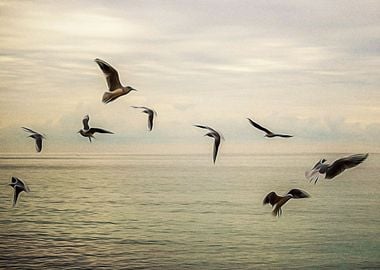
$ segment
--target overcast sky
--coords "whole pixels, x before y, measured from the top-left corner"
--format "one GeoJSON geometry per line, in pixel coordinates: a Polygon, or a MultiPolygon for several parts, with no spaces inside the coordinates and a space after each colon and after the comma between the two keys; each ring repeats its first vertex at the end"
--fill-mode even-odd
{"type": "Polygon", "coordinates": [[[315,151],[380,152],[380,1],[198,1],[139,1],[0,1],[0,148],[0,152],[34,152],[33,142],[20,127],[26,126],[44,133],[47,137],[45,152],[72,152],[95,151],[146,153],[202,152],[211,150],[213,140],[202,135],[206,132],[191,126],[195,124],[209,125],[222,132],[226,140],[221,148],[225,152],[310,152],[315,151]],[[105,80],[94,58],[100,58],[108,62],[118,70],[122,82],[139,90],[106,105],[101,102],[102,93],[107,89],[105,80]],[[76,133],[82,126],[81,119],[86,114],[90,114],[90,125],[112,130],[115,135],[99,135],[93,144],[76,133]],[[296,135],[291,139],[265,139],[263,134],[249,125],[247,116],[272,130],[296,135]],[[129,106],[134,105],[153,107],[158,113],[157,124],[150,134],[146,127],[146,115],[129,106]]]}

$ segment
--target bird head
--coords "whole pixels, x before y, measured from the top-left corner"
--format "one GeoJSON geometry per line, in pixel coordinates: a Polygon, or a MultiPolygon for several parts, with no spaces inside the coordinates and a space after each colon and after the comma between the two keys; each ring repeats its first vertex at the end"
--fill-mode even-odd
{"type": "Polygon", "coordinates": [[[130,86],[128,86],[126,87],[128,91],[136,91],[138,90],[130,86]]]}

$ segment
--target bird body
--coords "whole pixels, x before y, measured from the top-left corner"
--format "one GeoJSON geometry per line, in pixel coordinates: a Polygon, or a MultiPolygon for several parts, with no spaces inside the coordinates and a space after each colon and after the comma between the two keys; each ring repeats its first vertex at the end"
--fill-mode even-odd
{"type": "Polygon", "coordinates": [[[88,123],[89,121],[89,116],[87,115],[85,115],[82,121],[83,123],[83,128],[77,132],[84,136],[82,137],[87,137],[91,143],[91,141],[92,138],[96,138],[93,135],[96,133],[103,133],[110,134],[114,134],[113,132],[100,128],[90,128],[88,123]]]}
{"type": "Polygon", "coordinates": [[[272,215],[277,216],[281,216],[282,214],[282,208],[281,208],[288,200],[293,199],[307,198],[311,196],[310,195],[304,191],[299,189],[291,189],[288,193],[283,196],[278,195],[273,191],[267,194],[263,201],[263,205],[267,204],[271,204],[273,208],[272,213],[272,215]]]}
{"type": "Polygon", "coordinates": [[[213,160],[214,164],[215,164],[219,148],[221,140],[222,139],[224,139],[222,135],[220,133],[213,129],[209,127],[201,125],[193,125],[196,127],[209,130],[210,132],[204,135],[205,136],[212,137],[214,140],[213,156],[213,160]]]}
{"type": "Polygon", "coordinates": [[[45,139],[46,139],[43,135],[39,133],[34,131],[31,129],[24,127],[21,128],[25,130],[24,131],[31,133],[31,135],[27,136],[33,138],[35,141],[35,147],[37,152],[41,152],[42,150],[42,140],[45,139]]]}
{"type": "Polygon", "coordinates": [[[336,160],[332,164],[325,163],[327,159],[322,159],[315,164],[311,170],[305,172],[305,176],[311,183],[313,180],[315,185],[321,175],[326,179],[332,179],[347,169],[355,167],[362,163],[368,157],[368,153],[366,154],[357,154],[341,158],[336,160]]]}
{"type": "Polygon", "coordinates": [[[122,96],[127,94],[132,91],[137,91],[137,90],[130,86],[123,86],[120,81],[118,71],[111,66],[111,65],[104,61],[98,58],[97,57],[94,61],[97,63],[104,74],[105,75],[109,91],[104,93],[102,99],[103,103],[108,103],[122,96]]]}
{"type": "Polygon", "coordinates": [[[157,112],[152,109],[148,108],[149,107],[137,106],[131,106],[132,108],[143,109],[143,111],[142,112],[147,114],[148,116],[148,128],[150,132],[153,128],[153,124],[155,116],[157,116],[157,112]]]}
{"type": "Polygon", "coordinates": [[[274,133],[268,129],[258,124],[249,118],[247,118],[251,125],[260,130],[265,132],[266,134],[264,136],[269,138],[278,137],[286,138],[293,137],[292,135],[282,134],[274,133]]]}
{"type": "Polygon", "coordinates": [[[22,191],[26,192],[30,192],[30,190],[28,186],[20,179],[16,177],[12,177],[11,179],[11,183],[9,184],[14,190],[13,202],[12,206],[14,207],[16,205],[19,195],[22,191]]]}

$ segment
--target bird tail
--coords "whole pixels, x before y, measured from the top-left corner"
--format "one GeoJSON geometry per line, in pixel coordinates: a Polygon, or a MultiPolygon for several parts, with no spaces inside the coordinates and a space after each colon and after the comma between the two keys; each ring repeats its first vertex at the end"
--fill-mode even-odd
{"type": "Polygon", "coordinates": [[[108,103],[112,101],[113,100],[112,95],[112,93],[108,92],[106,92],[103,94],[102,101],[107,104],[108,103]]]}
{"type": "Polygon", "coordinates": [[[309,181],[310,182],[314,181],[316,183],[318,180],[320,176],[320,174],[318,170],[312,169],[313,170],[309,170],[305,172],[305,176],[309,181]]]}

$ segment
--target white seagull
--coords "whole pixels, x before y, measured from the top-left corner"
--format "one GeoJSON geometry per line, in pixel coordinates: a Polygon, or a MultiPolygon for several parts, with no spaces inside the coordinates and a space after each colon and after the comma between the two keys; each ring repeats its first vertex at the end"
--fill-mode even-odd
{"type": "Polygon", "coordinates": [[[149,131],[151,131],[153,127],[154,116],[157,116],[157,112],[152,109],[148,108],[149,107],[137,106],[131,106],[132,108],[143,109],[143,111],[141,112],[148,114],[148,127],[149,131]]]}
{"type": "Polygon", "coordinates": [[[83,123],[83,128],[77,132],[79,133],[83,136],[88,138],[91,143],[91,138],[94,138],[95,140],[94,133],[101,133],[114,134],[113,132],[105,130],[101,128],[90,128],[88,123],[89,121],[89,116],[87,115],[85,115],[82,121],[83,123]]]}
{"type": "Polygon", "coordinates": [[[265,132],[266,133],[265,137],[271,138],[276,137],[281,137],[286,138],[293,137],[292,135],[282,134],[274,133],[271,131],[263,127],[255,122],[249,118],[247,118],[251,125],[260,130],[265,132]]]}
{"type": "Polygon", "coordinates": [[[312,169],[305,172],[305,176],[311,183],[313,180],[315,185],[321,175],[326,179],[331,179],[342,173],[344,170],[355,167],[362,163],[368,157],[368,153],[366,154],[357,154],[341,158],[336,160],[332,164],[324,163],[328,160],[322,159],[316,163],[312,169]]]}
{"type": "Polygon", "coordinates": [[[35,147],[37,152],[41,152],[42,148],[42,140],[45,139],[46,139],[43,135],[39,133],[34,131],[31,129],[24,127],[21,128],[25,130],[24,131],[31,133],[31,135],[27,137],[30,137],[34,139],[35,139],[35,147]]]}
{"type": "Polygon", "coordinates": [[[28,186],[20,179],[12,176],[10,186],[14,189],[13,204],[12,206],[14,207],[16,205],[19,195],[22,191],[29,192],[30,190],[28,186]]]}
{"type": "Polygon", "coordinates": [[[214,165],[215,164],[217,155],[221,140],[222,138],[224,141],[224,137],[218,132],[210,127],[205,126],[201,125],[193,125],[196,127],[209,130],[210,132],[204,135],[205,136],[211,137],[214,138],[213,158],[214,165]]]}
{"type": "Polygon", "coordinates": [[[303,191],[299,189],[291,189],[287,194],[283,196],[279,196],[274,192],[273,191],[266,195],[266,196],[263,201],[263,205],[267,204],[271,204],[273,208],[272,213],[273,216],[281,216],[282,212],[281,208],[288,200],[293,199],[307,198],[311,196],[310,195],[304,191],[303,191]]]}
{"type": "Polygon", "coordinates": [[[100,68],[103,72],[106,78],[109,91],[104,93],[103,96],[102,100],[104,103],[108,103],[120,97],[121,96],[125,95],[132,91],[138,91],[130,86],[123,86],[120,81],[119,78],[118,72],[111,65],[104,61],[98,58],[97,57],[94,61],[98,64],[100,68]]]}

